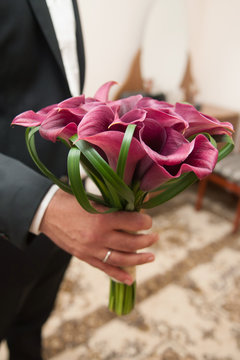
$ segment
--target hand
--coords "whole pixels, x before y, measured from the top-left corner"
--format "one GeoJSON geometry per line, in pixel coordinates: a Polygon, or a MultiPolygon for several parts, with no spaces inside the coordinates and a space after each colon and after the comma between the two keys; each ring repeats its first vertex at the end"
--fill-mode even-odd
{"type": "MultiPolygon", "coordinates": [[[[61,190],[58,190],[51,201],[45,213],[40,226],[40,231],[46,235],[57,245],[74,256],[103,271],[111,277],[121,282],[131,285],[133,281],[132,276],[125,271],[120,267],[133,266],[150,262],[154,260],[154,255],[148,252],[136,254],[137,250],[145,248],[153,244],[157,239],[156,234],[133,234],[128,232],[135,232],[150,229],[152,225],[152,221],[149,215],[135,212],[119,212],[108,214],[90,214],[83,209],[78,203],[75,197],[61,190]],[[112,251],[106,263],[102,262],[109,250],[112,251]]],[[[104,211],[103,207],[98,206],[98,209],[104,211]]]]}

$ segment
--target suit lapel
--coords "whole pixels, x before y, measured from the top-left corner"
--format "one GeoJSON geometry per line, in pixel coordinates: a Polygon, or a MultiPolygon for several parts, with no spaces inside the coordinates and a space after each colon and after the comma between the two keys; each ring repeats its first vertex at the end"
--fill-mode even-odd
{"type": "Polygon", "coordinates": [[[76,0],[71,0],[73,1],[73,5],[76,23],[76,32],[77,48],[78,58],[80,70],[80,85],[81,93],[83,90],[85,74],[85,60],[84,45],[82,32],[79,14],[79,12],[76,0]]]}
{"type": "MultiPolygon", "coordinates": [[[[29,3],[37,20],[42,31],[57,62],[67,81],[66,75],[60,51],[51,18],[45,0],[28,0],[29,3]]],[[[80,70],[80,87],[81,91],[83,90],[85,74],[85,59],[83,39],[80,20],[78,8],[76,0],[73,0],[73,5],[76,23],[76,29],[77,51],[80,70]]]]}
{"type": "Polygon", "coordinates": [[[62,59],[60,50],[58,44],[54,29],[47,5],[45,1],[46,0],[28,0],[29,3],[41,29],[58,64],[66,79],[66,76],[62,59]]]}

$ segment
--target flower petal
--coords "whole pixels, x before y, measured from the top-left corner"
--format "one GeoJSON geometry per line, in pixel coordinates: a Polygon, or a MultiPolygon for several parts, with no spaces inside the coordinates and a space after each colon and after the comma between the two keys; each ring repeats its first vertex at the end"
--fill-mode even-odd
{"type": "Polygon", "coordinates": [[[124,129],[130,124],[142,125],[146,117],[146,111],[141,109],[133,109],[135,110],[130,110],[130,111],[126,113],[120,118],[116,110],[115,111],[115,118],[111,125],[110,125],[112,130],[113,128],[115,131],[115,125],[122,125],[121,129],[124,129]]]}
{"type": "Polygon", "coordinates": [[[162,166],[155,163],[152,163],[152,164],[146,172],[145,175],[143,175],[141,179],[140,188],[144,191],[150,191],[155,189],[161,185],[174,177],[170,175],[168,171],[162,166]]]}
{"type": "Polygon", "coordinates": [[[38,126],[42,123],[45,118],[45,117],[43,114],[37,113],[31,110],[24,112],[15,117],[12,122],[11,125],[18,125],[26,127],[33,127],[38,126]]]}
{"type": "Polygon", "coordinates": [[[131,124],[136,124],[145,120],[147,113],[145,110],[139,109],[133,109],[124,114],[120,119],[122,123],[131,124]]]}
{"type": "Polygon", "coordinates": [[[83,139],[87,136],[91,136],[101,132],[106,131],[114,119],[114,114],[111,108],[110,108],[106,105],[102,105],[94,108],[87,113],[83,118],[78,127],[78,140],[83,139]]]}
{"type": "Polygon", "coordinates": [[[85,103],[85,97],[84,95],[80,95],[82,96],[72,97],[61,102],[58,105],[59,108],[74,108],[79,107],[85,103]]]}
{"type": "Polygon", "coordinates": [[[48,140],[55,142],[57,139],[57,137],[61,137],[67,139],[73,135],[77,133],[77,126],[82,118],[76,115],[67,109],[55,109],[49,113],[45,120],[42,123],[39,131],[42,137],[48,140]]]}
{"type": "Polygon", "coordinates": [[[222,122],[214,118],[204,114],[196,110],[194,106],[190,105],[191,104],[176,103],[175,108],[176,113],[180,115],[188,122],[189,126],[185,133],[185,137],[189,137],[192,135],[202,132],[206,132],[212,135],[220,135],[227,134],[231,136],[234,130],[232,125],[228,122],[222,122]]]}
{"type": "Polygon", "coordinates": [[[193,144],[187,141],[182,134],[171,128],[165,128],[161,127],[157,121],[150,119],[146,119],[144,126],[139,133],[141,143],[146,152],[151,159],[156,162],[160,165],[173,165],[178,164],[186,159],[186,158],[192,150],[193,144]]]}
{"type": "Polygon", "coordinates": [[[175,107],[173,105],[168,103],[164,101],[160,101],[149,97],[143,97],[138,103],[138,107],[141,108],[149,108],[158,110],[162,110],[165,109],[165,110],[173,108],[172,109],[175,107]]]}
{"type": "Polygon", "coordinates": [[[209,141],[205,136],[200,134],[191,142],[195,144],[194,145],[193,150],[184,163],[181,167],[180,171],[183,172],[193,171],[199,179],[201,179],[209,175],[213,170],[216,164],[218,156],[218,151],[209,141]]]}
{"type": "Polygon", "coordinates": [[[147,112],[147,118],[150,118],[156,120],[163,127],[170,127],[180,132],[183,132],[188,126],[188,122],[182,118],[183,117],[171,110],[170,108],[170,111],[164,111],[164,109],[160,110],[148,108],[144,108],[147,112]]]}
{"type": "Polygon", "coordinates": [[[92,98],[87,98],[85,104],[82,105],[81,108],[83,110],[86,112],[87,112],[98,106],[102,105],[106,105],[106,103],[104,102],[98,101],[92,98]]]}
{"type": "Polygon", "coordinates": [[[131,96],[126,98],[119,99],[119,100],[111,101],[107,104],[111,107],[114,108],[118,107],[118,113],[119,117],[123,116],[123,115],[131,110],[136,109],[138,106],[138,102],[143,98],[142,95],[138,94],[138,95],[131,96]]]}
{"type": "Polygon", "coordinates": [[[100,101],[107,102],[108,100],[108,99],[110,88],[114,85],[118,83],[114,81],[109,81],[101,86],[97,91],[94,96],[94,98],[100,101]]]}
{"type": "Polygon", "coordinates": [[[37,114],[46,115],[55,108],[59,107],[58,106],[58,104],[52,104],[54,105],[50,105],[41,109],[38,111],[37,110],[37,114]]]}
{"type": "Polygon", "coordinates": [[[142,179],[140,186],[142,190],[147,191],[152,190],[156,188],[165,182],[171,179],[177,178],[184,173],[188,172],[193,171],[199,179],[201,179],[210,174],[213,170],[217,162],[218,152],[208,140],[205,136],[200,134],[192,142],[192,151],[189,155],[184,162],[174,166],[164,166],[154,162],[150,168],[146,172],[142,179]]]}
{"type": "Polygon", "coordinates": [[[141,143],[146,152],[151,158],[156,159],[157,159],[165,143],[166,139],[166,131],[157,121],[150,119],[146,119],[142,128],[139,133],[141,143]]]}
{"type": "Polygon", "coordinates": [[[129,124],[135,124],[136,126],[134,133],[134,137],[138,139],[139,141],[139,131],[143,125],[146,117],[146,111],[141,109],[135,109],[125,113],[120,119],[117,112],[115,112],[115,117],[114,121],[110,124],[109,128],[112,130],[116,131],[125,132],[126,129],[129,124]]]}

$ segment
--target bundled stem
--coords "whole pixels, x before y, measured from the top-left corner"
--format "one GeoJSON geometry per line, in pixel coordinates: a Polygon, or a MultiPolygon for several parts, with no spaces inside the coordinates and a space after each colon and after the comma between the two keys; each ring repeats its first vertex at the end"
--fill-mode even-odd
{"type": "Polygon", "coordinates": [[[109,303],[109,310],[114,312],[118,315],[125,315],[131,312],[135,305],[136,293],[136,281],[131,285],[129,286],[125,284],[117,282],[111,279],[110,282],[109,303]]]}

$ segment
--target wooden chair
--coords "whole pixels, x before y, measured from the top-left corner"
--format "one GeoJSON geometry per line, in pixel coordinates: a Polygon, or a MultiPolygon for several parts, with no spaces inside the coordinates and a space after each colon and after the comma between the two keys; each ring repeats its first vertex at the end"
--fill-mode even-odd
{"type": "Polygon", "coordinates": [[[199,182],[198,192],[196,206],[196,210],[200,210],[202,206],[203,199],[206,189],[207,185],[209,181],[215,184],[236,195],[238,198],[235,216],[233,223],[233,228],[232,232],[236,233],[239,227],[240,223],[240,153],[232,153],[225,158],[217,164],[215,168],[213,173],[203,180],[199,182]]]}

